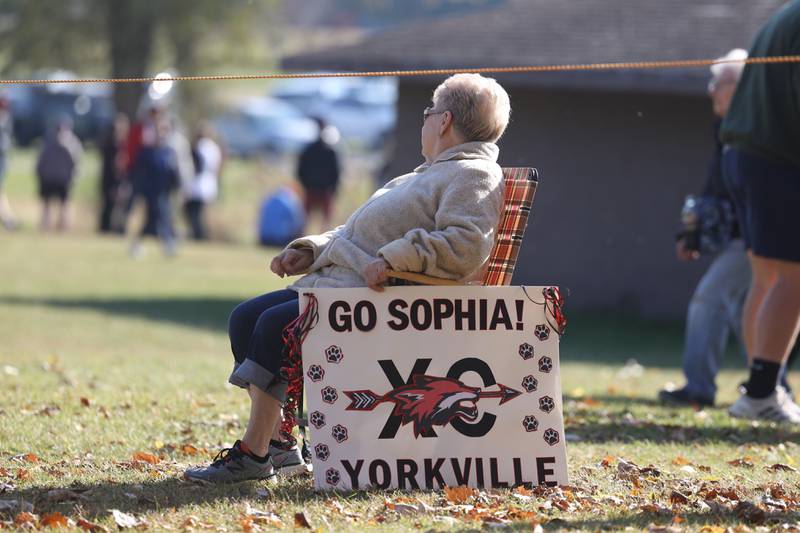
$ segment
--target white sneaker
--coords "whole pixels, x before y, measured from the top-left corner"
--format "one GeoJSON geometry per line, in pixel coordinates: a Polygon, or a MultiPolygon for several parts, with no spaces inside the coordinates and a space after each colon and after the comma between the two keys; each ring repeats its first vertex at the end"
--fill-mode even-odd
{"type": "Polygon", "coordinates": [[[783,387],[778,387],[768,398],[758,399],[752,398],[744,394],[730,407],[728,411],[730,415],[734,417],[755,420],[767,420],[800,424],[800,407],[793,402],[783,387]]]}

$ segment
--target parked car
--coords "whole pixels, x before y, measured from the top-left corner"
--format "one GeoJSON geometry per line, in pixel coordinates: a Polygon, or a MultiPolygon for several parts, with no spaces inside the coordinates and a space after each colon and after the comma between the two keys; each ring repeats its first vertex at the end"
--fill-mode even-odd
{"type": "Polygon", "coordinates": [[[272,97],[291,103],[308,116],[321,118],[338,129],[345,141],[353,141],[372,149],[378,149],[395,126],[396,117],[397,83],[395,78],[381,77],[383,78],[323,78],[286,80],[275,85],[270,93],[272,97]]]}
{"type": "MultiPolygon", "coordinates": [[[[111,88],[105,85],[95,84],[50,84],[38,86],[32,85],[11,86],[8,92],[13,116],[15,139],[20,146],[27,146],[37,139],[42,137],[55,122],[64,117],[69,117],[73,122],[75,134],[84,141],[96,141],[113,119],[113,101],[111,88]]],[[[56,71],[35,76],[44,79],[64,79],[77,77],[71,73],[63,71],[56,71]]]]}
{"type": "Polygon", "coordinates": [[[318,130],[316,123],[291,104],[275,98],[261,97],[247,101],[238,107],[219,116],[213,120],[214,127],[229,154],[236,156],[249,157],[266,154],[298,153],[304,146],[317,138],[318,130]]]}

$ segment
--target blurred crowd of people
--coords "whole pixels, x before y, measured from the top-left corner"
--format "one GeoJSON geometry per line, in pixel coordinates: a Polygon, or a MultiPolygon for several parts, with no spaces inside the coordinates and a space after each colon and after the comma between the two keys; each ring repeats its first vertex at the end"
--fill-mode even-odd
{"type": "MultiPolygon", "coordinates": [[[[181,132],[176,120],[165,107],[151,104],[133,124],[125,114],[118,114],[98,143],[101,159],[98,225],[99,233],[121,235],[132,234],[131,255],[140,256],[142,237],[155,236],[162,242],[166,255],[175,254],[177,240],[174,221],[173,197],[179,194],[188,230],[188,237],[195,240],[209,239],[205,208],[217,198],[223,153],[209,126],[202,123],[196,130],[190,142],[181,132]],[[138,205],[144,205],[144,223],[135,230],[128,227],[132,212],[138,205]]],[[[35,170],[41,207],[40,227],[42,231],[67,231],[71,225],[70,201],[83,154],[83,145],[74,132],[72,120],[66,116],[57,118],[45,137],[37,157],[35,170]]],[[[0,94],[0,222],[9,231],[19,226],[5,192],[4,183],[13,136],[13,118],[8,97],[0,94]]]]}

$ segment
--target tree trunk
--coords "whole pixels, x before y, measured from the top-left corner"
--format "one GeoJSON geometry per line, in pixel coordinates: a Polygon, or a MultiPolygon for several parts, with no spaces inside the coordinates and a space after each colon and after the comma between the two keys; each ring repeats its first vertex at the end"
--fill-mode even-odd
{"type": "MultiPolygon", "coordinates": [[[[156,22],[156,11],[157,7],[155,2],[136,0],[115,0],[107,4],[107,14],[110,49],[111,75],[115,78],[142,77],[149,75],[148,69],[152,53],[156,22]]],[[[148,84],[123,83],[114,85],[114,100],[117,111],[124,113],[131,119],[135,119],[141,97],[148,84]]]]}

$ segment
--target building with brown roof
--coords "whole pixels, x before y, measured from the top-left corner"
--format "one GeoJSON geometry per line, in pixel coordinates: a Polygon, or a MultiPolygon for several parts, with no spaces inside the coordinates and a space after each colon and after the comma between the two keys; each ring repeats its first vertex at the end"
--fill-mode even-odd
{"type": "MultiPolygon", "coordinates": [[[[508,90],[512,103],[512,123],[500,143],[502,166],[535,166],[540,170],[541,182],[515,276],[515,284],[556,285],[570,289],[569,309],[630,310],[646,316],[682,317],[690,295],[706,264],[687,265],[676,261],[673,242],[684,195],[701,190],[712,146],[713,117],[706,92],[707,68],[687,69],[512,74],[495,76],[508,90]]],[[[500,6],[462,16],[427,21],[372,34],[356,45],[286,57],[283,67],[296,70],[378,70],[506,66],[661,60],[720,57],[733,47],[748,48],[757,28],[784,2],[777,0],[690,1],[686,0],[511,0],[500,6]]],[[[396,153],[390,167],[398,174],[410,170],[420,161],[418,138],[422,111],[429,104],[432,91],[442,78],[400,78],[396,153]]]]}

